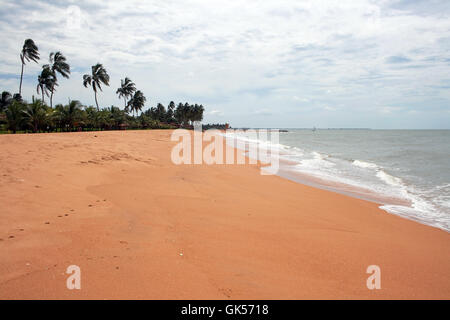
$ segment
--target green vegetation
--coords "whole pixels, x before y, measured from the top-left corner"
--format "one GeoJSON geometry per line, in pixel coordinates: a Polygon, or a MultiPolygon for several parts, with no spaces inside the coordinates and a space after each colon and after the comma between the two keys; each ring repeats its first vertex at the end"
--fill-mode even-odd
{"type": "Polygon", "coordinates": [[[45,64],[37,78],[36,90],[41,99],[33,97],[31,104],[22,99],[22,80],[25,63],[31,61],[38,62],[39,56],[38,48],[32,39],[26,39],[20,54],[22,65],[19,88],[19,93],[12,95],[7,91],[2,91],[0,103],[0,133],[10,132],[14,133],[21,132],[61,132],[102,130],[175,128],[182,127],[190,128],[193,122],[203,120],[204,106],[196,104],[179,103],[176,107],[174,101],[170,102],[166,109],[164,105],[159,102],[156,107],[150,108],[143,112],[147,100],[142,91],[136,89],[135,84],[127,77],[121,81],[121,85],[116,92],[119,98],[124,100],[124,110],[114,106],[100,109],[97,95],[102,89],[102,85],[109,86],[110,77],[102,64],[98,63],[91,68],[91,74],[83,75],[83,84],[86,88],[91,86],[94,93],[96,107],[82,105],[78,100],[72,100],[66,105],[59,104],[53,107],[53,97],[59,84],[57,76],[60,75],[65,78],[70,78],[70,66],[61,52],[49,53],[49,64],[45,64]],[[49,97],[49,105],[45,102],[45,97],[49,97]]]}
{"type": "MultiPolygon", "coordinates": [[[[11,98],[8,92],[2,92],[0,119],[0,131],[21,132],[59,132],[105,130],[134,129],[168,129],[182,127],[191,127],[192,122],[202,120],[204,107],[200,105],[179,104],[174,113],[159,103],[158,107],[149,109],[137,116],[132,116],[124,110],[114,106],[107,108],[98,109],[92,106],[83,106],[79,101],[73,100],[66,105],[59,104],[52,108],[39,99],[33,98],[32,102],[28,103],[11,98]],[[180,119],[175,118],[172,114],[182,115],[180,119]]],[[[137,92],[128,104],[137,112],[141,105],[143,96],[137,92]]]]}
{"type": "Polygon", "coordinates": [[[215,124],[204,124],[202,127],[203,130],[214,129],[222,130],[226,130],[231,128],[228,123],[220,124],[221,123],[217,123],[215,124]]]}

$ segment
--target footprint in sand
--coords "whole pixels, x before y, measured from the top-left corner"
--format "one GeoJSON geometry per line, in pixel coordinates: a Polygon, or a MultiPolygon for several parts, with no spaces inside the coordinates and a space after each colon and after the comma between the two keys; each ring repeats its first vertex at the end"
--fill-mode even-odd
{"type": "Polygon", "coordinates": [[[219,292],[220,292],[229,298],[230,298],[232,294],[232,290],[229,288],[219,288],[219,292]]]}
{"type": "Polygon", "coordinates": [[[70,214],[66,214],[63,216],[68,216],[70,214]]]}
{"type": "Polygon", "coordinates": [[[16,238],[14,237],[16,236],[12,235],[7,238],[11,239],[16,238]]]}

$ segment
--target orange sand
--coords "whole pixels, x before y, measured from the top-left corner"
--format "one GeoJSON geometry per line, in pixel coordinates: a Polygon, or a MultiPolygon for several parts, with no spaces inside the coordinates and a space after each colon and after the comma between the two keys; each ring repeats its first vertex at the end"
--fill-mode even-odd
{"type": "Polygon", "coordinates": [[[214,299],[393,298],[450,298],[450,237],[446,232],[395,216],[378,209],[376,204],[299,184],[274,176],[261,176],[257,165],[175,166],[170,160],[171,147],[170,131],[111,132],[5,135],[0,135],[0,298],[113,299],[214,299]],[[73,264],[81,267],[81,290],[67,290],[65,268],[73,264]],[[366,286],[366,268],[370,265],[380,265],[382,290],[368,290],[366,286]]]}

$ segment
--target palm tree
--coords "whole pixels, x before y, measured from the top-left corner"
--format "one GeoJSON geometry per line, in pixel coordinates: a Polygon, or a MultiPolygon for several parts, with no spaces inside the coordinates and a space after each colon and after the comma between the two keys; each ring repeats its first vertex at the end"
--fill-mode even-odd
{"type": "Polygon", "coordinates": [[[125,123],[126,121],[126,115],[125,111],[120,109],[120,108],[113,106],[111,106],[111,108],[109,110],[111,121],[114,128],[115,129],[119,129],[121,124],[125,123]]]}
{"type": "Polygon", "coordinates": [[[135,85],[127,76],[125,79],[121,80],[121,87],[118,88],[116,92],[119,96],[119,98],[124,98],[125,106],[125,111],[127,111],[127,98],[131,97],[136,90],[135,85]]]}
{"type": "Polygon", "coordinates": [[[19,102],[23,102],[22,96],[18,93],[16,93],[14,94],[12,99],[19,102]]]}
{"type": "Polygon", "coordinates": [[[11,93],[7,91],[3,91],[1,95],[0,102],[0,112],[2,112],[10,105],[12,101],[12,97],[11,93]]]}
{"type": "Polygon", "coordinates": [[[160,103],[158,103],[155,112],[156,110],[156,119],[160,121],[160,122],[164,122],[166,117],[166,111],[165,106],[160,103]]]}
{"type": "Polygon", "coordinates": [[[37,60],[40,60],[39,56],[38,47],[37,47],[32,39],[26,39],[23,46],[20,56],[22,64],[22,65],[19,90],[19,95],[21,95],[22,81],[25,62],[25,59],[28,63],[31,60],[37,63],[37,60]]]}
{"type": "Polygon", "coordinates": [[[101,130],[110,128],[112,126],[112,122],[110,113],[108,108],[104,108],[98,112],[99,127],[101,130]]]}
{"type": "Polygon", "coordinates": [[[84,112],[86,120],[86,124],[88,128],[92,129],[100,127],[99,126],[99,113],[95,107],[89,106],[90,107],[85,107],[84,112]]]}
{"type": "Polygon", "coordinates": [[[44,94],[49,97],[49,91],[55,90],[54,89],[54,87],[58,85],[56,82],[56,78],[48,65],[44,65],[40,75],[38,77],[38,82],[37,87],[36,89],[38,94],[41,93],[42,97],[42,102],[45,102],[44,98],[44,94]]]}
{"type": "Polygon", "coordinates": [[[55,114],[55,109],[47,107],[45,109],[46,116],[45,114],[45,121],[43,125],[45,125],[45,130],[48,132],[53,131],[55,123],[54,124],[55,114]]]}
{"type": "Polygon", "coordinates": [[[92,85],[95,95],[95,100],[97,108],[98,111],[99,109],[97,98],[97,89],[101,89],[99,90],[102,91],[101,87],[101,83],[105,84],[105,85],[109,86],[109,76],[106,71],[102,64],[99,63],[94,66],[92,66],[92,75],[86,74],[83,77],[83,84],[87,89],[88,85],[92,85]]]}
{"type": "Polygon", "coordinates": [[[171,123],[173,120],[174,111],[175,107],[175,104],[172,100],[169,104],[167,109],[166,120],[167,123],[171,123]]]}
{"type": "Polygon", "coordinates": [[[174,112],[174,116],[176,121],[182,126],[188,124],[189,126],[190,122],[198,121],[202,121],[203,119],[204,108],[203,105],[197,105],[199,104],[192,105],[185,103],[186,104],[179,103],[177,107],[174,112]]]}
{"type": "Polygon", "coordinates": [[[129,107],[132,112],[137,114],[138,111],[141,111],[145,104],[146,100],[145,96],[143,94],[139,89],[138,91],[136,91],[132,98],[129,101],[127,107],[129,107]]]}
{"type": "Polygon", "coordinates": [[[177,123],[181,125],[181,127],[184,123],[186,118],[186,112],[183,104],[181,103],[180,102],[177,106],[177,107],[174,112],[174,117],[177,123]]]}
{"type": "Polygon", "coordinates": [[[24,111],[23,110],[24,119],[31,128],[34,134],[35,133],[42,128],[46,121],[47,112],[46,111],[46,107],[41,100],[33,98],[32,103],[27,105],[24,111]]]}
{"type": "Polygon", "coordinates": [[[80,102],[76,100],[71,100],[68,105],[64,106],[60,104],[55,107],[56,111],[56,118],[60,124],[61,128],[65,128],[67,131],[72,130],[77,123],[82,120],[82,106],[80,102]]]}
{"type": "Polygon", "coordinates": [[[70,67],[68,63],[66,61],[66,57],[59,51],[55,53],[53,51],[49,56],[50,66],[49,66],[55,80],[54,84],[53,85],[50,90],[51,93],[50,98],[50,107],[52,107],[52,100],[54,92],[54,88],[57,84],[57,72],[65,78],[69,78],[70,74],[70,67]]]}
{"type": "Polygon", "coordinates": [[[7,128],[15,133],[21,126],[23,122],[23,113],[24,107],[23,103],[16,100],[13,100],[6,110],[7,128]]]}
{"type": "Polygon", "coordinates": [[[203,115],[204,109],[203,105],[201,105],[195,104],[192,109],[191,114],[191,120],[194,121],[202,121],[203,119],[203,115]]]}

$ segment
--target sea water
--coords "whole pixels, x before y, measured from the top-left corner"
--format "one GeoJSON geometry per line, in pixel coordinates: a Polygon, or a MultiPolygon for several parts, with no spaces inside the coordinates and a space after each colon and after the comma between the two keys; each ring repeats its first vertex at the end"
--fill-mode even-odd
{"type": "MultiPolygon", "coordinates": [[[[450,232],[450,130],[408,130],[322,129],[315,130],[307,129],[287,129],[288,132],[280,132],[278,148],[280,163],[279,175],[296,181],[378,202],[383,210],[445,230],[450,232]]],[[[263,144],[263,142],[250,141],[252,143],[263,144]]]]}

